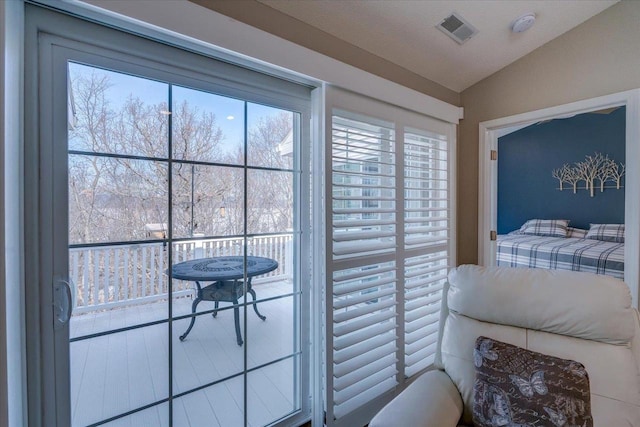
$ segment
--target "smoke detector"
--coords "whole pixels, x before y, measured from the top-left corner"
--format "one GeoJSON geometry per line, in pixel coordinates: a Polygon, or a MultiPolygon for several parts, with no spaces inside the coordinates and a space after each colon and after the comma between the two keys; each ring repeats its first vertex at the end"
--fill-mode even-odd
{"type": "Polygon", "coordinates": [[[439,23],[436,27],[446,34],[459,44],[462,44],[468,40],[479,31],[459,15],[453,12],[439,23]]]}
{"type": "Polygon", "coordinates": [[[517,18],[512,24],[511,28],[514,33],[521,33],[527,30],[532,27],[535,22],[537,16],[533,13],[528,13],[524,15],[517,18]]]}

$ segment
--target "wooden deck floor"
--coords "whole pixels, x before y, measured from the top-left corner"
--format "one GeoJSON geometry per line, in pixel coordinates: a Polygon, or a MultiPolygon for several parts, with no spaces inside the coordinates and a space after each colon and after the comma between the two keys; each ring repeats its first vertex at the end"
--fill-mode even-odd
{"type": "MultiPolygon", "coordinates": [[[[222,310],[214,320],[209,313],[198,317],[194,327],[185,341],[177,339],[186,329],[190,319],[175,321],[170,334],[167,322],[160,324],[78,341],[71,344],[71,394],[73,427],[86,426],[169,397],[169,334],[173,337],[172,367],[173,395],[186,394],[173,400],[173,427],[227,427],[244,426],[244,371],[245,350],[248,369],[263,365],[294,353],[294,296],[258,303],[259,311],[268,318],[262,322],[249,306],[247,314],[247,330],[242,332],[246,345],[237,346],[232,310],[222,310]],[[187,394],[193,389],[234,375],[238,376],[187,394]]],[[[294,411],[298,402],[294,380],[297,359],[291,357],[247,373],[247,417],[249,427],[266,425],[294,411]]],[[[167,301],[152,303],[75,316],[71,320],[71,336],[76,337],[167,318],[167,301]]],[[[164,403],[106,424],[110,427],[142,427],[169,426],[168,404],[164,403]]],[[[257,285],[255,289],[260,299],[291,293],[291,283],[274,282],[257,285]]],[[[173,301],[174,316],[190,313],[192,298],[181,297],[173,301]]],[[[203,301],[198,307],[198,311],[213,309],[213,303],[203,301]]],[[[243,324],[244,310],[240,309],[240,319],[243,324]]]]}

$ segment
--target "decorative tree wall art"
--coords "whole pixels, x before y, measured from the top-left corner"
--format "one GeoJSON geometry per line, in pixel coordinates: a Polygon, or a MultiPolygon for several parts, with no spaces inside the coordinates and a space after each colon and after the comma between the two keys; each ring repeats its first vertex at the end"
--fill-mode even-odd
{"type": "MultiPolygon", "coordinates": [[[[563,189],[563,183],[575,184],[571,182],[572,175],[574,175],[572,169],[568,164],[564,164],[561,168],[555,169],[551,172],[553,177],[559,180],[560,187],[560,191],[564,190],[563,189]]],[[[577,191],[574,185],[574,193],[577,191]]],[[[578,180],[574,183],[577,184],[578,180]]]]}
{"type": "Polygon", "coordinates": [[[596,184],[602,193],[605,188],[612,188],[621,189],[621,179],[625,174],[625,164],[621,162],[617,162],[609,157],[596,152],[593,156],[587,154],[584,161],[574,163],[573,167],[566,163],[562,167],[552,170],[552,176],[559,181],[559,190],[563,192],[565,183],[573,188],[573,193],[576,194],[578,189],[584,189],[589,190],[591,198],[595,196],[596,184]],[[615,187],[607,187],[606,182],[611,182],[615,183],[615,187]],[[579,186],[580,182],[584,182],[584,187],[579,186]]]}

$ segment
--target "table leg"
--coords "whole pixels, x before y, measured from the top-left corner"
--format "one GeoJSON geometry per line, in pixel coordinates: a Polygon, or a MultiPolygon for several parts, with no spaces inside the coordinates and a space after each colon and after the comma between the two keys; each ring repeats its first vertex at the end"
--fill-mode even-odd
{"type": "Polygon", "coordinates": [[[240,346],[243,345],[243,342],[240,328],[239,311],[238,303],[237,298],[234,302],[234,317],[237,340],[237,344],[240,346]]]}
{"type": "Polygon", "coordinates": [[[218,313],[219,303],[219,302],[220,301],[215,301],[215,308],[212,314],[212,315],[215,319],[218,313]]]}
{"type": "Polygon", "coordinates": [[[197,306],[202,299],[201,298],[201,294],[199,291],[198,294],[197,298],[193,301],[192,306],[192,315],[189,326],[183,335],[182,334],[179,338],[182,342],[186,338],[189,333],[194,325],[195,321],[195,314],[197,306]]]}
{"type": "Polygon", "coordinates": [[[253,307],[255,312],[260,319],[264,321],[265,319],[266,321],[266,316],[260,315],[262,314],[258,311],[256,301],[257,297],[255,291],[251,288],[249,286],[248,292],[252,295],[253,301],[253,307]]]}

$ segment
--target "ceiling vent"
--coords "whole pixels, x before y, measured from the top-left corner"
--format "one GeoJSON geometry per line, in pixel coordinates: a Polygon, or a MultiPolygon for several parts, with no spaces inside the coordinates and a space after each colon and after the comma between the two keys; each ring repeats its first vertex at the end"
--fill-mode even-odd
{"type": "Polygon", "coordinates": [[[455,13],[451,13],[451,15],[442,20],[436,27],[453,39],[459,44],[462,44],[468,40],[479,31],[459,15],[455,13]]]}

